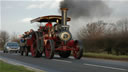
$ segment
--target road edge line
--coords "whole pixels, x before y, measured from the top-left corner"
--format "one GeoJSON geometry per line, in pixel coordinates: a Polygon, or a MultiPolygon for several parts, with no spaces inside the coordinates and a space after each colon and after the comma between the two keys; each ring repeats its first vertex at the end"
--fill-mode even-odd
{"type": "Polygon", "coordinates": [[[99,67],[111,69],[120,70],[124,71],[128,71],[127,69],[118,68],[105,66],[100,65],[88,64],[84,63],[84,65],[91,66],[99,67]]]}

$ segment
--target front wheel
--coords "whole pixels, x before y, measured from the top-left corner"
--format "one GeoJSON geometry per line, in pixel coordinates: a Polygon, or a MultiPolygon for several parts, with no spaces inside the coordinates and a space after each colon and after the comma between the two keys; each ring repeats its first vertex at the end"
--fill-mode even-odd
{"type": "Polygon", "coordinates": [[[54,55],[55,46],[54,45],[54,41],[52,40],[48,40],[46,45],[45,48],[45,57],[49,59],[52,59],[54,55]]]}
{"type": "Polygon", "coordinates": [[[3,53],[6,53],[4,49],[3,53]]]}
{"type": "Polygon", "coordinates": [[[75,42],[75,46],[73,51],[73,55],[75,59],[80,59],[83,55],[83,48],[81,47],[80,46],[78,42],[75,42]]]}
{"type": "Polygon", "coordinates": [[[17,53],[17,51],[14,52],[17,53]]]}
{"type": "Polygon", "coordinates": [[[60,51],[59,54],[61,58],[68,58],[70,56],[71,52],[72,51],[60,51]]]}
{"type": "Polygon", "coordinates": [[[40,48],[39,41],[39,37],[36,31],[32,36],[33,38],[33,44],[31,45],[31,49],[30,49],[33,57],[41,57],[42,55],[42,53],[39,48],[40,48]]]}

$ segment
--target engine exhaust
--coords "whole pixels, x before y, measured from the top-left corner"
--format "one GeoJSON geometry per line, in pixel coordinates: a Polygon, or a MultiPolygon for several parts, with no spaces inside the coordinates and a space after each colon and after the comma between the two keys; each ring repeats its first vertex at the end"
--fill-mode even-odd
{"type": "Polygon", "coordinates": [[[62,15],[62,19],[61,24],[63,25],[67,25],[67,12],[68,8],[61,8],[62,15]]]}

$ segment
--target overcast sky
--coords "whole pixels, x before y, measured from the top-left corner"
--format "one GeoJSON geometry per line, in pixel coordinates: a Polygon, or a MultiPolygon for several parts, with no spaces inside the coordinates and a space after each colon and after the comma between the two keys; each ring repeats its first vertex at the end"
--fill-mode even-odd
{"type": "MultiPolygon", "coordinates": [[[[14,33],[14,32],[18,34],[22,34],[23,32],[28,30],[32,28],[35,29],[36,29],[36,24],[31,24],[30,21],[31,19],[36,18],[41,16],[50,15],[57,15],[59,14],[58,9],[59,11],[59,2],[62,0],[0,0],[0,30],[5,30],[9,32],[10,34],[14,33]]],[[[104,0],[112,9],[113,7],[113,11],[111,17],[111,18],[116,20],[116,19],[120,18],[124,18],[128,17],[128,0],[104,0]]]]}

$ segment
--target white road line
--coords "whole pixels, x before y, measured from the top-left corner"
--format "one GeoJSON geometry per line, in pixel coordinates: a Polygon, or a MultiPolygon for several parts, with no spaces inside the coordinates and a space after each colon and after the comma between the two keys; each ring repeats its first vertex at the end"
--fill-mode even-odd
{"type": "Polygon", "coordinates": [[[54,59],[53,60],[62,62],[73,63],[70,61],[60,60],[54,59]]]}
{"type": "Polygon", "coordinates": [[[127,69],[118,68],[105,66],[99,65],[89,64],[85,64],[83,65],[92,66],[99,67],[111,69],[120,70],[124,71],[128,71],[127,69]]]}

